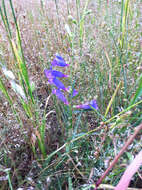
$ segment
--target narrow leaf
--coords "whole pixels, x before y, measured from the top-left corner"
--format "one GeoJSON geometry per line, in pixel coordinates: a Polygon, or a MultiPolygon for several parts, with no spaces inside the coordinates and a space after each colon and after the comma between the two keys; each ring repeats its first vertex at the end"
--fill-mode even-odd
{"type": "Polygon", "coordinates": [[[105,117],[106,117],[113,102],[118,91],[121,85],[121,81],[120,81],[111,99],[108,105],[105,113],[105,117]]]}
{"type": "Polygon", "coordinates": [[[137,100],[142,94],[142,73],[139,79],[139,82],[138,87],[136,91],[135,95],[132,100],[130,104],[130,105],[134,104],[137,100]]]}

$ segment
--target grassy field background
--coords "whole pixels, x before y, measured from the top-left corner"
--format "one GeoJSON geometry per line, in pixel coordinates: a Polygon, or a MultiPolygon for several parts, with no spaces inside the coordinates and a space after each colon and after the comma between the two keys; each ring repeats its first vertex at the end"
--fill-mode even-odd
{"type": "MultiPolygon", "coordinates": [[[[142,148],[142,135],[141,131],[142,115],[142,37],[142,5],[141,0],[121,0],[117,1],[113,0],[50,0],[46,1],[42,0],[1,0],[0,11],[1,16],[0,21],[0,190],[31,189],[63,189],[76,190],[94,189],[98,181],[119,153],[124,148],[124,153],[120,157],[114,166],[101,182],[101,189],[107,189],[114,188],[118,183],[125,170],[142,148]],[[51,62],[56,58],[57,54],[63,57],[69,67],[56,67],[56,70],[63,72],[68,78],[61,79],[65,86],[70,86],[78,91],[78,95],[73,98],[66,92],[64,92],[70,105],[65,104],[61,101],[52,93],[53,87],[49,82],[43,71],[51,67],[51,62]],[[99,109],[76,109],[77,105],[81,105],[92,100],[96,100],[99,109]],[[124,147],[125,143],[135,132],[138,128],[138,134],[132,138],[132,141],[126,149],[124,147]]],[[[131,180],[129,186],[135,189],[142,188],[142,170],[141,166],[131,180]]]]}

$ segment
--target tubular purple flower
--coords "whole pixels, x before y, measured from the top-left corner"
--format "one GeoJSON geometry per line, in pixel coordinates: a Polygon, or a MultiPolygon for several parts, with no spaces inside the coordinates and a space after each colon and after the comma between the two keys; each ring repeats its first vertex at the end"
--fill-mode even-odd
{"type": "Polygon", "coordinates": [[[58,99],[59,99],[63,102],[65,103],[63,104],[69,105],[69,103],[63,93],[58,89],[54,89],[53,88],[52,93],[56,95],[58,99]]]}
{"type": "Polygon", "coordinates": [[[56,54],[56,58],[62,61],[64,61],[64,60],[60,55],[56,54]]]}
{"type": "Polygon", "coordinates": [[[66,64],[65,60],[60,56],[58,55],[56,55],[56,58],[51,62],[52,66],[56,66],[65,67],[69,66],[69,64],[66,64]]]}
{"type": "Polygon", "coordinates": [[[45,69],[44,71],[47,78],[52,78],[57,77],[62,78],[67,77],[69,76],[62,73],[62,72],[50,69],[50,70],[45,69]]]}
{"type": "Polygon", "coordinates": [[[66,75],[59,71],[53,70],[52,71],[52,75],[56,77],[63,78],[67,78],[69,76],[67,75],[66,75]]]}
{"type": "Polygon", "coordinates": [[[74,89],[73,88],[72,97],[76,97],[74,96],[78,95],[78,91],[74,89]]]}
{"type": "Polygon", "coordinates": [[[64,85],[61,81],[56,78],[51,79],[53,80],[49,80],[49,83],[51,83],[55,85],[56,85],[56,87],[65,91],[67,91],[66,87],[64,85]]]}
{"type": "Polygon", "coordinates": [[[67,89],[62,82],[55,77],[56,76],[61,77],[65,77],[67,76],[62,73],[57,71],[54,72],[53,70],[49,70],[45,69],[44,72],[46,76],[48,79],[49,84],[54,85],[58,88],[63,90],[66,91],[67,91],[67,89]]]}
{"type": "Polygon", "coordinates": [[[82,109],[89,110],[87,109],[92,110],[93,108],[97,110],[98,110],[98,106],[96,100],[93,100],[88,103],[83,104],[79,105],[77,105],[74,107],[78,109],[82,109]]]}

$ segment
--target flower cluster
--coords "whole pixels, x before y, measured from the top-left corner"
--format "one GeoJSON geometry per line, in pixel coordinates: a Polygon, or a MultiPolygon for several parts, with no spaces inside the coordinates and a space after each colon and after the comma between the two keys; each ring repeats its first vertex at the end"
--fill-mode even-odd
{"type": "MultiPolygon", "coordinates": [[[[64,103],[64,104],[69,105],[69,103],[67,99],[64,94],[66,92],[70,93],[72,96],[73,97],[77,95],[78,93],[78,91],[74,89],[72,91],[71,87],[67,87],[57,78],[67,78],[68,76],[59,71],[55,70],[54,71],[54,67],[58,66],[59,67],[68,67],[69,65],[70,64],[66,64],[65,60],[61,57],[62,56],[56,55],[55,59],[51,62],[51,66],[50,69],[45,69],[44,71],[45,75],[48,79],[49,84],[54,86],[57,88],[53,88],[52,91],[53,94],[57,96],[56,97],[64,103]]],[[[96,101],[97,100],[93,100],[89,102],[84,104],[73,106],[77,109],[83,109],[87,110],[92,109],[96,109],[97,111],[98,107],[96,101]]]]}

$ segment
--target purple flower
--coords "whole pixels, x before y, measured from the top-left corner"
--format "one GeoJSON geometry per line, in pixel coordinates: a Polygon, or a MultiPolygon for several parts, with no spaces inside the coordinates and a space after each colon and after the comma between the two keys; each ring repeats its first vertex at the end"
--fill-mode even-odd
{"type": "Polygon", "coordinates": [[[62,72],[50,69],[50,70],[45,69],[44,71],[47,78],[52,78],[57,77],[62,78],[67,77],[69,76],[62,73],[62,72]]]}
{"type": "Polygon", "coordinates": [[[65,61],[61,56],[57,55],[56,55],[56,58],[51,62],[52,66],[56,66],[65,67],[70,65],[68,63],[67,65],[65,61]]]}
{"type": "Polygon", "coordinates": [[[67,91],[67,89],[61,81],[56,78],[57,76],[60,77],[67,77],[67,75],[65,75],[61,72],[53,70],[50,69],[50,70],[45,69],[44,72],[46,76],[48,79],[49,84],[54,85],[58,88],[61,89],[65,91],[67,91]]]}
{"type": "Polygon", "coordinates": [[[63,104],[69,105],[69,103],[63,93],[58,89],[54,89],[53,88],[52,93],[56,95],[58,99],[59,99],[63,102],[65,103],[63,104]]]}
{"type": "MultiPolygon", "coordinates": [[[[69,76],[67,75],[66,75],[59,71],[51,69],[55,66],[65,67],[70,65],[68,63],[67,65],[65,61],[60,55],[56,55],[55,59],[51,62],[51,64],[50,69],[45,69],[44,71],[45,75],[48,79],[49,84],[52,85],[54,85],[58,88],[52,90],[52,93],[56,95],[58,99],[60,99],[65,104],[69,105],[69,103],[64,94],[61,90],[63,90],[69,93],[69,96],[75,97],[78,93],[78,91],[69,86],[69,87],[66,88],[65,85],[57,78],[65,78],[69,76]]],[[[75,108],[80,109],[90,110],[94,109],[98,110],[98,106],[96,100],[93,100],[84,104],[74,106],[75,108]]]]}
{"type": "Polygon", "coordinates": [[[73,88],[72,97],[76,97],[74,96],[78,95],[78,91],[74,89],[73,88]]]}
{"type": "Polygon", "coordinates": [[[69,76],[67,75],[66,75],[59,71],[53,70],[52,71],[52,75],[56,77],[63,78],[65,78],[69,76]]]}
{"type": "Polygon", "coordinates": [[[91,109],[95,108],[94,109],[98,110],[98,106],[96,100],[93,100],[88,103],[83,104],[79,105],[76,105],[75,108],[80,109],[85,109],[86,110],[91,109]]]}
{"type": "Polygon", "coordinates": [[[64,85],[61,81],[56,78],[52,78],[54,79],[49,79],[48,81],[51,85],[55,85],[56,87],[65,91],[67,91],[66,87],[64,85]]]}

